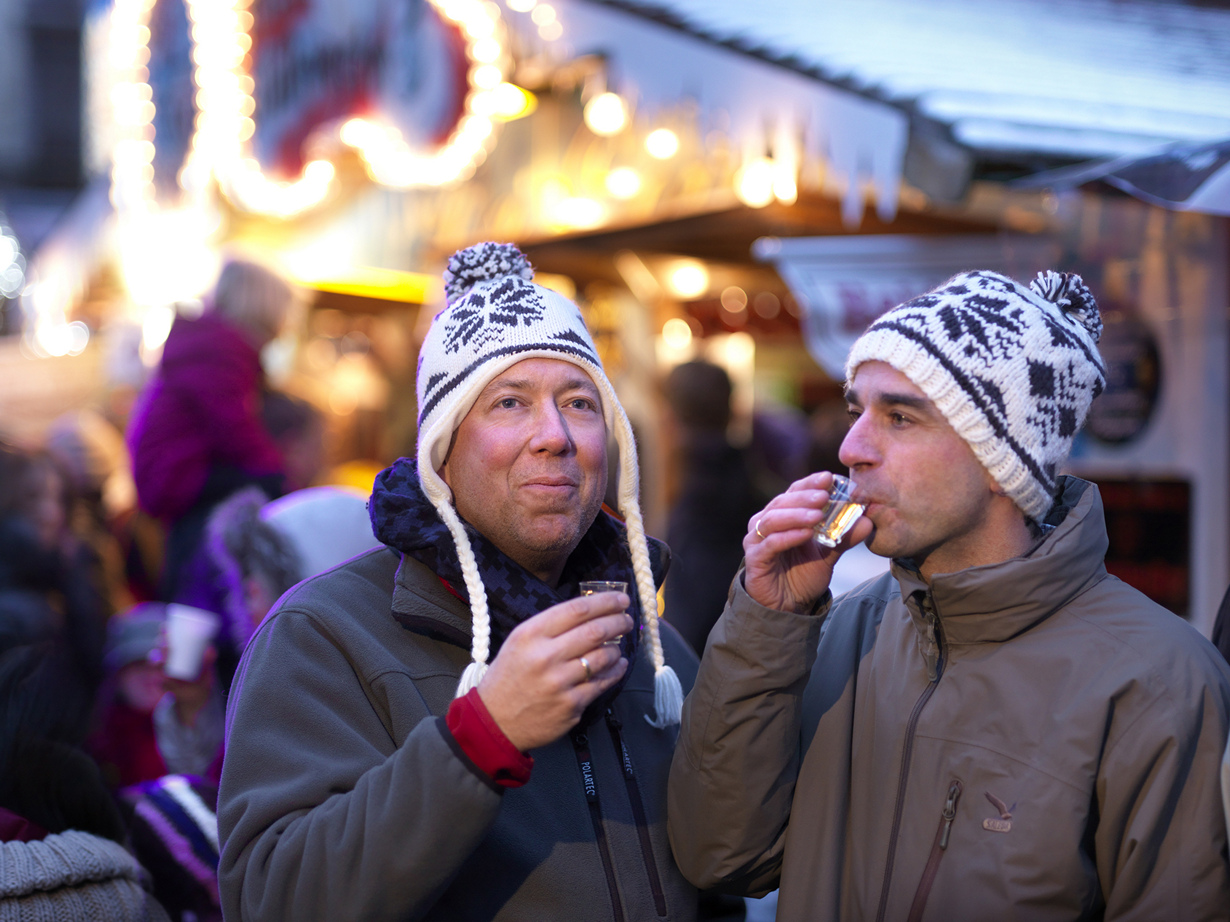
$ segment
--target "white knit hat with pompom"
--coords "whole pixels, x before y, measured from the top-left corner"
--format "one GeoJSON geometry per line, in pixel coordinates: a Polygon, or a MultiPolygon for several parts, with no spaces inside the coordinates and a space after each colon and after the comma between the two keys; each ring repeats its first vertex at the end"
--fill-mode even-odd
{"type": "Polygon", "coordinates": [[[937,407],[998,484],[1028,517],[1040,523],[1054,504],[1059,466],[1066,460],[1076,433],[1084,423],[1092,401],[1106,385],[1105,369],[1096,347],[1103,326],[1095,299],[1078,274],[1047,271],[1027,286],[992,271],[971,271],[954,276],[944,284],[889,311],[873,322],[852,347],[846,363],[846,380],[851,381],[859,365],[869,361],[883,361],[909,378],[937,407]]]}
{"type": "Polygon", "coordinates": [[[421,349],[416,383],[419,413],[417,464],[421,487],[454,538],[472,610],[472,661],[461,678],[456,695],[464,695],[483,678],[490,653],[490,621],[486,594],[465,529],[452,504],[451,491],[439,475],[453,435],[483,389],[504,370],[529,358],[547,358],[570,362],[585,371],[600,391],[605,422],[619,449],[619,512],[624,518],[647,644],[655,670],[655,727],[679,723],[683,697],[679,679],[664,659],[659,633],[657,599],[639,501],[639,471],[636,447],[630,423],[601,365],[595,346],[577,306],[562,295],[532,282],[533,271],[526,257],[513,245],[486,242],[461,250],[452,256],[444,276],[447,306],[434,320],[421,349]]]}

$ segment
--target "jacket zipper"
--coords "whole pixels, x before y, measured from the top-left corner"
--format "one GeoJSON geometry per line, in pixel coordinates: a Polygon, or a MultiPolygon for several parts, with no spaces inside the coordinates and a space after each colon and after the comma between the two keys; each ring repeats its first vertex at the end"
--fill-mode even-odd
{"type": "Polygon", "coordinates": [[[930,617],[934,626],[938,651],[934,674],[913,708],[907,723],[902,759],[881,895],[875,922],[884,922],[891,883],[896,847],[904,806],[904,801],[916,726],[923,709],[935,690],[942,675],[944,667],[944,648],[941,622],[929,594],[922,603],[924,610],[930,617]]]}
{"type": "Polygon", "coordinates": [[[667,913],[666,901],[652,847],[647,817],[636,780],[631,759],[620,733],[621,723],[609,708],[605,716],[614,747],[622,761],[624,781],[627,789],[640,842],[642,857],[648,877],[656,911],[659,917],[665,917],[667,913]]]}
{"type": "Polygon", "coordinates": [[[938,872],[941,859],[948,846],[949,838],[957,804],[963,789],[960,780],[953,780],[950,785],[947,798],[931,851],[907,918],[907,922],[920,922],[931,889],[938,872]]]}
{"type": "Polygon", "coordinates": [[[588,736],[583,732],[574,732],[571,737],[581,775],[596,841],[609,890],[613,915],[615,922],[624,922],[625,918],[620,898],[608,841],[602,821],[601,809],[599,804],[592,759],[589,750],[588,736]]]}

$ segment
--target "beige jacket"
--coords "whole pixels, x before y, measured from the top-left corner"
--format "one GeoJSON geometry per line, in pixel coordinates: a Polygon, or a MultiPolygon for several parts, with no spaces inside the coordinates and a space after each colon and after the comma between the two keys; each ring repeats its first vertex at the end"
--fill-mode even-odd
{"type": "Polygon", "coordinates": [[[669,830],[678,865],[693,883],[758,895],[780,885],[778,922],[838,920],[1015,920],[1134,919],[1154,921],[1230,918],[1230,884],[1218,776],[1230,715],[1230,670],[1214,648],[1189,625],[1105,572],[1107,541],[1100,498],[1093,485],[1066,477],[1058,526],[1029,556],[937,577],[929,591],[916,572],[902,566],[838,600],[825,619],[767,610],[751,601],[736,578],[728,606],[710,638],[694,690],[688,698],[669,785],[669,830]]]}

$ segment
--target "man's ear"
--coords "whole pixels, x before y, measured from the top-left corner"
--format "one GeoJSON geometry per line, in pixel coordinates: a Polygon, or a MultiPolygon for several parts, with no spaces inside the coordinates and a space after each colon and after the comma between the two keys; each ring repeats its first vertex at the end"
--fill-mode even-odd
{"type": "Polygon", "coordinates": [[[448,466],[457,436],[457,429],[454,429],[451,436],[449,446],[444,459],[436,472],[449,488],[452,489],[452,485],[449,481],[448,472],[448,466]]]}

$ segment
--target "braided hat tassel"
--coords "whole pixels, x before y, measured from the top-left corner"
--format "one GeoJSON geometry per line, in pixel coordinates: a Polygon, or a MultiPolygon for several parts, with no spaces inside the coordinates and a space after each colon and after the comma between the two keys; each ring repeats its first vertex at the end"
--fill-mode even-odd
{"type": "Polygon", "coordinates": [[[674,670],[666,664],[660,634],[656,589],[649,558],[648,547],[639,501],[639,471],[635,442],[630,423],[622,409],[617,405],[615,437],[620,450],[621,463],[619,497],[620,511],[624,517],[644,629],[649,642],[649,650],[654,668],[654,717],[645,714],[646,722],[658,729],[680,723],[684,695],[680,681],[674,670]]]}

